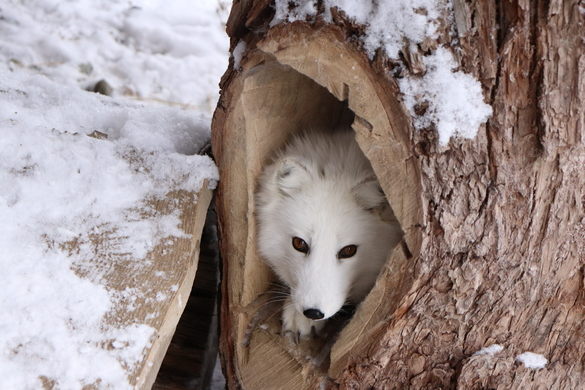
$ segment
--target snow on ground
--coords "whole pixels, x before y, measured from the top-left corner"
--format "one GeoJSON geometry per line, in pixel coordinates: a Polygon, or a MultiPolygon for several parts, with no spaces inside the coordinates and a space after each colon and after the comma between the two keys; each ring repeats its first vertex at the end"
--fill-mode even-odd
{"type": "Polygon", "coordinates": [[[99,388],[130,389],[126,370],[142,359],[144,348],[148,346],[155,330],[139,322],[116,327],[108,324],[104,318],[119,301],[133,301],[139,290],[111,291],[101,283],[109,265],[92,263],[95,249],[91,242],[93,236],[105,233],[108,237],[107,251],[112,257],[132,261],[139,270],[148,251],[170,237],[182,237],[177,209],[163,215],[152,212],[148,203],[175,189],[198,191],[206,178],[214,186],[218,171],[208,157],[194,155],[209,139],[209,114],[217,99],[219,78],[227,65],[227,39],[220,23],[226,12],[219,10],[217,0],[134,1],[98,0],[59,1],[47,0],[8,0],[0,4],[0,222],[0,367],[0,389],[35,389],[51,383],[61,389],[76,389],[99,382],[99,388]],[[84,91],[103,78],[113,86],[113,98],[84,91]],[[163,105],[155,101],[172,101],[180,105],[163,105]],[[79,250],[70,251],[72,241],[79,250]],[[141,98],[129,100],[122,94],[141,98]]]}
{"type": "Polygon", "coordinates": [[[124,0],[5,0],[0,5],[0,57],[19,65],[35,69],[56,81],[67,84],[75,83],[88,89],[103,78],[112,86],[115,96],[126,95],[146,99],[164,100],[210,112],[215,106],[218,94],[218,81],[227,67],[228,43],[221,20],[227,18],[227,1],[219,8],[219,0],[124,0]]]}
{"type": "Polygon", "coordinates": [[[530,369],[536,370],[544,368],[549,361],[542,355],[531,352],[525,352],[517,356],[516,355],[516,360],[522,363],[526,367],[530,369]]]}
{"type": "MultiPolygon", "coordinates": [[[[456,70],[457,64],[451,53],[446,48],[440,48],[423,59],[428,71],[422,78],[412,75],[407,75],[398,83],[404,96],[405,104],[413,117],[415,128],[422,129],[434,123],[439,133],[439,144],[446,145],[451,137],[458,136],[473,139],[481,125],[488,120],[492,112],[491,107],[483,102],[481,84],[473,76],[456,70]],[[418,116],[414,110],[418,104],[429,106],[424,115],[418,116]]],[[[444,11],[451,11],[451,3],[447,0],[371,0],[365,1],[343,0],[325,0],[325,19],[331,21],[330,8],[336,7],[344,11],[348,17],[365,26],[365,34],[360,38],[368,55],[372,57],[377,49],[382,48],[391,59],[399,60],[399,52],[407,41],[414,46],[421,43],[428,38],[436,38],[437,20],[444,11]]],[[[276,11],[271,25],[310,18],[317,14],[317,5],[315,0],[275,0],[276,11]]]]}

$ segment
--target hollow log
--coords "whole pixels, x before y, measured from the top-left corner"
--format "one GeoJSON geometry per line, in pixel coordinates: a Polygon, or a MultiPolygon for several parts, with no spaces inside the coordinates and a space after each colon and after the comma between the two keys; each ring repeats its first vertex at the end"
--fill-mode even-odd
{"type": "Polygon", "coordinates": [[[440,45],[456,52],[462,69],[481,81],[485,100],[494,113],[473,139],[452,138],[447,146],[438,145],[435,129],[415,130],[396,81],[395,63],[380,50],[370,59],[358,38],[361,27],[334,8],[329,21],[321,17],[271,25],[275,9],[268,0],[235,0],[227,26],[233,56],[221,83],[221,94],[212,125],[212,143],[221,178],[217,193],[222,271],[222,292],[220,345],[223,369],[230,389],[377,388],[517,388],[576,389],[585,383],[585,83],[585,13],[577,0],[551,1],[537,0],[453,1],[454,18],[445,18],[437,40],[415,47],[405,43],[400,62],[411,74],[425,73],[419,58],[440,45]],[[256,254],[254,208],[254,193],[261,168],[292,133],[314,126],[330,126],[351,113],[357,142],[370,162],[404,232],[403,241],[388,255],[388,261],[370,294],[357,308],[352,318],[331,340],[293,345],[280,335],[279,318],[266,295],[276,278],[256,254]],[[543,355],[549,363],[536,371],[526,367],[515,358],[526,350],[543,355]],[[494,343],[503,347],[498,353],[475,354],[494,343]]]}

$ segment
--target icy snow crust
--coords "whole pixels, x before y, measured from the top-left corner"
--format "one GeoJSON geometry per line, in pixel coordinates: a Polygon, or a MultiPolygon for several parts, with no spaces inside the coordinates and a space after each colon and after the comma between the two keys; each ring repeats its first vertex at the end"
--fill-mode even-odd
{"type": "MultiPolygon", "coordinates": [[[[218,75],[227,65],[227,41],[221,28],[216,1],[133,2],[101,1],[9,1],[0,8],[0,270],[0,389],[38,389],[51,384],[60,389],[77,389],[93,384],[100,388],[131,389],[127,374],[135,368],[155,335],[152,327],[137,322],[113,326],[108,319],[122,303],[129,311],[150,286],[139,286],[121,291],[111,290],[104,281],[108,273],[114,272],[114,262],[122,262],[128,272],[138,271],[148,264],[145,257],[156,245],[172,243],[174,238],[187,236],[179,227],[179,212],[171,208],[167,214],[153,212],[151,202],[175,190],[198,191],[207,179],[212,188],[218,178],[216,167],[208,157],[193,155],[209,140],[209,102],[216,99],[218,75]],[[198,113],[152,102],[135,102],[122,97],[111,98],[84,91],[82,87],[103,77],[113,84],[117,96],[127,87],[145,98],[176,101],[200,107],[198,113]],[[108,236],[99,253],[109,261],[95,263],[96,248],[91,237],[108,236]]],[[[145,321],[156,313],[146,313],[145,321]]]]}
{"type": "MultiPolygon", "coordinates": [[[[415,127],[419,129],[425,128],[434,123],[439,133],[439,144],[446,145],[453,136],[472,138],[476,135],[479,127],[488,120],[492,112],[491,107],[484,103],[480,82],[472,76],[456,70],[457,64],[450,51],[444,48],[440,48],[423,59],[428,72],[421,78],[409,75],[400,80],[399,86],[404,96],[405,105],[413,117],[415,127]],[[414,109],[417,104],[425,104],[429,107],[423,116],[418,116],[414,109]]],[[[437,38],[437,20],[444,11],[450,11],[451,1],[443,0],[324,0],[325,20],[331,21],[330,8],[336,7],[344,11],[348,17],[365,26],[365,34],[361,39],[368,55],[372,58],[377,49],[383,49],[389,58],[398,60],[400,51],[407,41],[412,45],[420,44],[427,38],[437,38]]],[[[271,25],[311,18],[317,14],[317,5],[315,0],[275,0],[275,15],[271,25]]]]}

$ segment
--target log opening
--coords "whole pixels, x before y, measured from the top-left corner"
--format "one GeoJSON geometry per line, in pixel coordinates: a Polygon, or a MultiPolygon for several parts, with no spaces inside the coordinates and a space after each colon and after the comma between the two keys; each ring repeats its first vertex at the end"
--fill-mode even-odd
{"type": "Polygon", "coordinates": [[[222,319],[222,343],[230,343],[223,348],[227,353],[228,381],[232,370],[244,388],[305,388],[336,377],[352,358],[366,352],[381,326],[405,309],[397,307],[413,283],[413,258],[419,253],[421,219],[419,170],[408,147],[409,123],[396,96],[379,87],[377,77],[366,58],[350,47],[332,30],[315,31],[299,23],[299,28],[280,35],[278,27],[255,47],[249,48],[241,62],[241,69],[227,81],[213,125],[213,143],[221,177],[218,200],[222,236],[221,243],[224,265],[222,319]],[[369,160],[404,232],[403,242],[392,250],[387,265],[382,271],[374,288],[336,339],[307,342],[299,347],[293,346],[279,335],[279,314],[267,313],[267,292],[276,278],[259,257],[256,250],[254,196],[258,177],[264,165],[293,133],[311,127],[330,127],[341,122],[352,123],[358,144],[369,160]]]}

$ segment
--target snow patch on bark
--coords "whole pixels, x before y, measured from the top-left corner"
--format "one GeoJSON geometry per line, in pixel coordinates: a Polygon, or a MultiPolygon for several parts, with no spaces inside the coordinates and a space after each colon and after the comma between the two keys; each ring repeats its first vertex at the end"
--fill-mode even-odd
{"type": "Polygon", "coordinates": [[[234,49],[232,54],[234,59],[234,68],[237,69],[240,67],[240,63],[243,55],[246,49],[246,42],[242,40],[238,42],[238,43],[234,49]]]}
{"type": "Polygon", "coordinates": [[[307,18],[315,16],[317,13],[317,0],[275,0],[275,14],[271,22],[271,27],[282,22],[292,22],[300,20],[307,20],[307,18]]]}
{"type": "MultiPolygon", "coordinates": [[[[423,77],[408,75],[399,82],[406,106],[414,119],[414,124],[417,129],[427,128],[434,123],[438,131],[440,145],[446,145],[451,137],[458,136],[466,138],[473,138],[481,125],[488,120],[492,112],[491,106],[484,104],[481,83],[471,75],[455,70],[458,66],[450,51],[444,48],[438,48],[434,53],[422,59],[428,70],[423,77]],[[417,114],[414,107],[427,107],[422,115],[417,114]]],[[[414,46],[421,43],[426,39],[433,39],[437,37],[438,18],[452,8],[451,1],[419,0],[373,0],[365,1],[343,0],[324,0],[325,11],[323,15],[326,22],[332,22],[331,8],[336,7],[341,10],[351,19],[365,27],[365,33],[360,38],[368,55],[372,58],[378,49],[382,48],[390,59],[399,60],[399,52],[407,42],[414,46]]],[[[318,11],[314,0],[275,0],[275,14],[271,25],[299,20],[307,20],[315,17],[318,11]]]]}
{"type": "Polygon", "coordinates": [[[438,131],[440,145],[446,145],[452,136],[461,136],[467,138],[473,138],[476,134],[479,127],[488,120],[492,113],[492,109],[490,105],[484,103],[481,86],[478,80],[471,75],[455,70],[458,65],[448,49],[440,47],[432,54],[422,58],[428,72],[422,77],[409,76],[399,80],[400,89],[404,95],[404,103],[413,116],[415,128],[422,129],[435,123],[438,131]],[[427,106],[425,113],[420,116],[416,116],[415,107],[422,104],[427,106]]]}
{"type": "Polygon", "coordinates": [[[500,352],[504,349],[503,346],[497,344],[493,344],[478,351],[473,354],[473,356],[486,355],[493,355],[500,352]]]}
{"type": "Polygon", "coordinates": [[[435,37],[437,33],[437,19],[440,15],[441,7],[436,0],[396,0],[374,1],[336,0],[325,0],[325,6],[328,11],[334,6],[345,12],[347,16],[359,23],[366,26],[366,33],[362,40],[368,54],[372,59],[376,49],[383,48],[390,58],[398,58],[399,51],[404,45],[404,39],[416,44],[421,42],[428,37],[435,37]]]}
{"type": "MultiPolygon", "coordinates": [[[[365,34],[362,39],[366,51],[371,59],[379,48],[383,48],[390,58],[397,58],[405,38],[414,43],[421,43],[426,37],[435,37],[437,33],[437,19],[445,5],[445,1],[425,0],[389,0],[373,1],[337,0],[324,0],[325,11],[324,16],[326,21],[331,22],[331,8],[337,8],[343,11],[349,18],[357,23],[365,26],[365,34]]],[[[284,22],[312,19],[318,12],[316,0],[275,0],[275,14],[271,22],[271,26],[284,22]]]]}
{"type": "Polygon", "coordinates": [[[530,369],[536,370],[544,368],[549,361],[542,355],[531,352],[525,352],[517,356],[516,355],[516,360],[522,363],[526,367],[530,369]]]}

